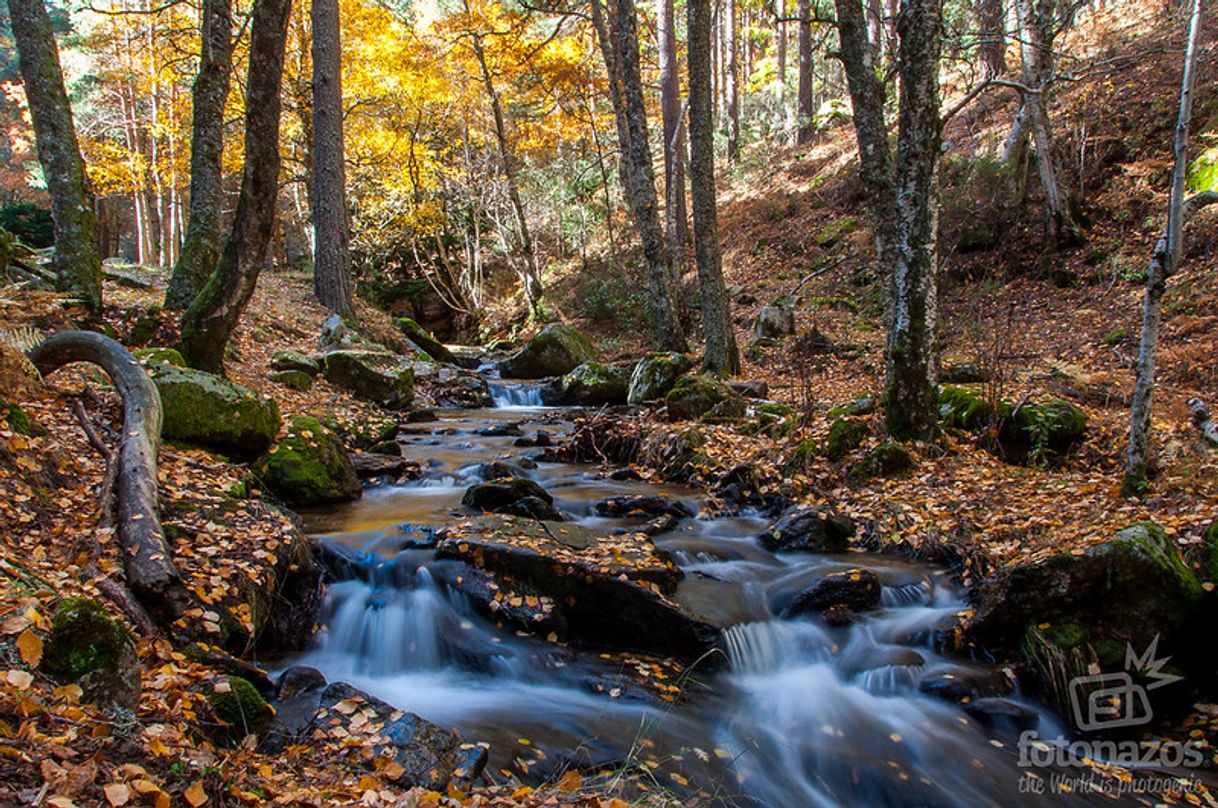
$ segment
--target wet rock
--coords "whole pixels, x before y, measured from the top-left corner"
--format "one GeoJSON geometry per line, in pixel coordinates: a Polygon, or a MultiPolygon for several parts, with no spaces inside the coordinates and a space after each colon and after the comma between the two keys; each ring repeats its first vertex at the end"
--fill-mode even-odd
{"type": "Polygon", "coordinates": [[[949,384],[972,384],[988,382],[990,378],[990,373],[978,364],[965,362],[952,364],[941,369],[939,376],[941,382],[949,384]]]}
{"type": "Polygon", "coordinates": [[[710,375],[698,374],[680,378],[665,397],[669,417],[675,420],[692,420],[709,413],[718,405],[726,401],[734,401],[739,407],[740,414],[743,414],[743,401],[724,382],[710,375]]]}
{"type": "Polygon", "coordinates": [[[317,419],[309,416],[297,416],[292,422],[287,433],[273,449],[253,463],[251,468],[265,487],[283,501],[294,505],[309,505],[345,502],[359,498],[361,490],[354,465],[341,441],[317,419]]]}
{"type": "Polygon", "coordinates": [[[677,381],[692,365],[688,356],[671,351],[670,353],[649,353],[640,360],[631,374],[628,389],[627,400],[629,404],[639,404],[664,399],[677,381]]]}
{"type": "Polygon", "coordinates": [[[717,645],[722,630],[681,607],[671,598],[682,575],[671,559],[642,534],[608,535],[568,523],[535,522],[505,517],[486,517],[451,527],[437,547],[437,557],[457,559],[500,576],[505,587],[526,591],[553,604],[571,641],[588,645],[658,653],[687,661],[695,660],[717,645]]]}
{"type": "Polygon", "coordinates": [[[928,671],[919,682],[918,687],[921,692],[949,702],[961,703],[987,697],[1009,695],[1013,690],[1006,676],[999,670],[971,669],[954,667],[949,670],[928,671]]]}
{"type": "Polygon", "coordinates": [[[516,353],[499,363],[500,374],[505,378],[532,379],[565,375],[582,363],[596,359],[597,351],[592,342],[571,326],[559,322],[547,326],[516,353]]]}
{"type": "Polygon", "coordinates": [[[325,379],[335,386],[348,391],[357,397],[393,409],[407,409],[414,399],[414,370],[406,360],[388,352],[367,350],[334,350],[326,355],[324,369],[325,379]]]}
{"type": "Polygon", "coordinates": [[[1037,729],[1039,722],[1039,716],[1035,710],[1008,699],[995,697],[986,697],[964,704],[965,711],[982,725],[992,729],[1014,733],[1037,729]]]}
{"type": "Polygon", "coordinates": [[[283,672],[278,681],[273,704],[275,712],[265,731],[263,742],[260,746],[261,751],[273,754],[281,752],[289,745],[301,737],[312,721],[317,711],[322,692],[328,684],[324,675],[315,668],[304,666],[294,666],[283,672]]]}
{"type": "Polygon", "coordinates": [[[123,624],[111,617],[98,602],[81,598],[64,598],[57,603],[51,629],[44,642],[40,668],[59,682],[77,684],[82,688],[84,701],[104,706],[117,706],[133,711],[138,704],[141,691],[140,666],[133,639],[123,624]]]}
{"type": "Polygon", "coordinates": [[[616,518],[631,517],[655,517],[663,515],[669,515],[675,518],[687,518],[695,515],[684,503],[665,496],[658,495],[644,496],[623,495],[606,498],[594,504],[594,509],[597,515],[616,518]]]}
{"type": "Polygon", "coordinates": [[[1080,553],[1064,552],[1043,560],[1008,568],[984,580],[970,593],[976,612],[967,629],[970,637],[985,646],[1016,649],[1021,646],[1029,627],[1073,622],[1085,628],[1078,642],[1088,641],[1089,629],[1130,641],[1137,650],[1143,649],[1160,634],[1162,654],[1172,654],[1178,663],[1187,661],[1189,648],[1182,641],[1196,628],[1203,591],[1195,572],[1182,560],[1170,537],[1154,522],[1141,522],[1119,532],[1108,541],[1088,547],[1080,553]]]}
{"type": "Polygon", "coordinates": [[[671,514],[664,514],[643,525],[640,529],[641,532],[649,536],[657,536],[671,531],[677,528],[678,524],[678,518],[671,514]]]}
{"type": "Polygon", "coordinates": [[[498,424],[491,426],[482,428],[476,431],[479,436],[488,437],[502,437],[519,436],[523,434],[520,428],[519,424],[510,423],[508,424],[498,424]]]}
{"type": "Polygon", "coordinates": [[[757,339],[775,339],[791,335],[796,332],[794,313],[790,308],[783,306],[767,306],[759,310],[754,326],[754,332],[757,339]]]}
{"type": "Polygon", "coordinates": [[[512,476],[476,484],[468,488],[462,500],[463,505],[472,510],[488,513],[500,513],[561,521],[561,515],[553,508],[553,498],[536,482],[528,478],[512,476]]]}
{"type": "Polygon", "coordinates": [[[772,552],[800,551],[818,553],[842,552],[848,549],[856,528],[853,521],[828,508],[816,505],[802,505],[791,508],[772,526],[758,538],[761,545],[772,552]]]}
{"type": "Polygon", "coordinates": [[[421,470],[418,464],[407,460],[400,456],[370,453],[357,452],[350,455],[356,475],[362,480],[380,477],[417,479],[421,474],[421,470]]]}
{"type": "Polygon", "coordinates": [[[857,618],[856,613],[847,606],[843,604],[834,604],[823,611],[821,615],[825,624],[831,627],[843,627],[852,624],[857,618]]]}
{"type": "Polygon", "coordinates": [[[856,612],[874,608],[879,602],[882,586],[874,572],[866,569],[858,568],[826,574],[806,590],[800,593],[782,612],[782,617],[790,617],[813,612],[821,612],[835,605],[842,605],[856,612]]]}
{"type": "Polygon", "coordinates": [[[282,350],[275,353],[272,358],[270,366],[273,371],[297,371],[315,378],[321,371],[321,359],[291,350],[282,350]]]}
{"type": "Polygon", "coordinates": [[[596,406],[626,403],[629,383],[629,374],[627,370],[597,362],[585,362],[561,378],[558,383],[555,404],[582,406],[596,406]]]}
{"type": "Polygon", "coordinates": [[[372,415],[360,416],[350,419],[341,418],[333,413],[327,413],[319,418],[323,425],[338,435],[346,446],[354,450],[370,450],[373,446],[396,440],[400,427],[397,417],[384,415],[372,415]]]}
{"type": "Polygon", "coordinates": [[[480,374],[466,370],[442,366],[429,382],[427,389],[440,405],[454,407],[471,408],[492,407],[494,402],[487,380],[480,374]]]}
{"type": "Polygon", "coordinates": [[[479,465],[476,470],[477,475],[485,481],[490,481],[518,477],[523,478],[527,477],[523,468],[515,464],[500,460],[486,462],[479,465]]]}
{"type": "Polygon", "coordinates": [[[630,468],[622,468],[614,470],[607,475],[609,480],[618,481],[638,481],[643,479],[637,470],[630,468]]]}
{"type": "Polygon", "coordinates": [[[244,457],[254,456],[267,449],[281,426],[280,412],[275,401],[225,379],[202,371],[163,364],[149,366],[149,373],[160,395],[163,409],[162,435],[166,438],[216,449],[244,457]]]}
{"type": "Polygon", "coordinates": [[[300,392],[308,391],[313,386],[313,376],[298,370],[286,370],[272,373],[269,378],[273,382],[300,392]]]}
{"type": "Polygon", "coordinates": [[[435,409],[415,407],[406,414],[405,421],[408,423],[430,423],[438,420],[435,409]]]}
{"type": "Polygon", "coordinates": [[[767,383],[762,380],[732,380],[727,382],[729,387],[739,395],[745,398],[760,400],[767,399],[769,394],[769,388],[767,383]]]}
{"type": "Polygon", "coordinates": [[[367,452],[372,454],[396,457],[402,456],[402,445],[395,440],[379,442],[367,448],[367,452]]]}

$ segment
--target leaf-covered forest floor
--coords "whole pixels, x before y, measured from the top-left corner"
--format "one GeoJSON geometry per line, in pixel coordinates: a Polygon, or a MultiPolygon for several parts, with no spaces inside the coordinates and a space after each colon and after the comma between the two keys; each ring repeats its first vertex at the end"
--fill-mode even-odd
{"type": "MultiPolygon", "coordinates": [[[[1184,404],[1191,396],[1218,405],[1218,230],[1201,218],[1190,228],[1182,265],[1165,298],[1154,425],[1159,471],[1144,499],[1123,499],[1119,487],[1143,289],[1139,274],[1163,223],[1180,43],[1146,31],[1150,23],[1122,10],[1098,12],[1082,47],[1103,58],[1138,53],[1143,58],[1065,85],[1053,104],[1068,176],[1088,222],[1088,245],[1042,260],[1035,190],[1018,216],[997,217],[991,198],[946,193],[941,333],[946,361],[978,363],[998,376],[993,392],[1013,401],[1062,396],[1087,413],[1087,437],[1066,455],[1044,466],[1008,464],[990,451],[991,436],[950,433],[937,443],[912,447],[916,466],[906,475],[854,485],[847,473],[881,439],[878,415],[866,416],[871,431],[861,446],[834,463],[814,455],[796,461],[801,443],[824,444],[834,409],[882,387],[883,301],[853,170],[853,136],[848,124],[824,132],[811,145],[775,151],[755,145],[724,179],[721,224],[746,377],[765,380],[775,398],[808,415],[807,425],[781,439],[746,435],[729,426],[704,427],[706,463],[726,468],[748,461],[805,500],[834,505],[871,528],[869,539],[961,561],[961,574],[970,580],[1003,566],[1098,542],[1142,518],[1161,523],[1212,590],[1201,533],[1218,518],[1218,454],[1201,444],[1184,404]],[[818,332],[843,352],[794,351],[788,343],[747,351],[757,309],[795,293],[798,333],[818,332]],[[958,251],[965,225],[992,215],[1001,225],[985,249],[958,251]]],[[[0,347],[0,389],[44,429],[29,431],[0,411],[0,755],[0,804],[97,805],[367,804],[372,805],[625,805],[614,793],[571,776],[535,792],[504,776],[495,787],[444,795],[398,789],[363,737],[325,738],[274,757],[205,740],[216,724],[203,695],[222,667],[204,649],[141,641],[143,695],[135,712],[101,712],[36,670],[54,601],[78,594],[106,602],[94,579],[120,568],[116,544],[98,503],[107,463],[87,439],[79,414],[113,446],[121,412],[103,377],[79,366],[37,383],[12,347],[0,347]]],[[[221,612],[241,624],[244,586],[257,586],[299,534],[288,516],[253,499],[228,496],[250,482],[242,464],[172,444],[161,453],[160,482],[167,527],[176,528],[174,553],[190,586],[210,608],[185,616],[194,637],[219,641],[221,612]]],[[[270,384],[270,355],[281,349],[313,350],[324,311],[312,301],[307,277],[278,270],[265,275],[238,333],[228,372],[237,382],[274,395],[285,415],[333,413],[353,421],[376,413],[321,380],[308,393],[270,384]]],[[[999,143],[1014,112],[1014,98],[1002,89],[986,95],[949,125],[950,160],[999,143]]],[[[143,320],[162,293],[107,285],[107,321],[124,339],[151,325],[141,343],[173,344],[172,318],[143,320]]],[[[56,331],[73,318],[54,294],[2,293],[0,328],[56,331]]],[[[1204,132],[1218,111],[1214,61],[1202,64],[1195,118],[1204,132]]],[[[617,323],[585,318],[581,322],[622,357],[643,349],[617,323]]],[[[1203,705],[1174,732],[1218,744],[1218,707],[1203,705]]],[[[553,299],[577,320],[575,266],[552,283],[553,299]]],[[[393,331],[384,317],[367,310],[359,318],[375,337],[390,342],[393,331]]],[[[655,431],[661,419],[649,412],[636,428],[655,431]]]]}

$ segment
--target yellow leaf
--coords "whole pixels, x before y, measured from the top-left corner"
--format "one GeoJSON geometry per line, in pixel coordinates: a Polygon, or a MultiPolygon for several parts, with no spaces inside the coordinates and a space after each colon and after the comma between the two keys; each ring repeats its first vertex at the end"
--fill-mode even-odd
{"type": "Polygon", "coordinates": [[[28,628],[19,635],[16,641],[16,645],[23,661],[31,667],[35,667],[40,663],[43,652],[43,641],[32,629],[28,628]]]}
{"type": "Polygon", "coordinates": [[[122,783],[112,783],[103,787],[104,795],[111,806],[124,806],[130,799],[131,795],[129,787],[122,783]]]}
{"type": "Polygon", "coordinates": [[[573,770],[569,770],[558,780],[557,787],[565,793],[573,793],[579,791],[583,786],[583,779],[579,772],[573,770]]]}
{"type": "Polygon", "coordinates": [[[512,799],[517,800],[521,799],[526,796],[532,794],[533,790],[531,787],[526,786],[522,786],[512,791],[512,799]]]}
{"type": "Polygon", "coordinates": [[[201,781],[197,781],[186,789],[183,795],[192,808],[198,808],[203,805],[208,801],[208,797],[204,790],[203,785],[201,781]]]}

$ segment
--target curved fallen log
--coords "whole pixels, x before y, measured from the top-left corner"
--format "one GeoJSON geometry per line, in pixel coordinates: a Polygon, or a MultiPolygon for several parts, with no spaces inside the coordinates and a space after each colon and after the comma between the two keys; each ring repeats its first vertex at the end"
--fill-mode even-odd
{"type": "Polygon", "coordinates": [[[139,362],[118,342],[98,333],[82,331],[67,331],[53,335],[27,351],[27,356],[45,377],[66,364],[87,362],[100,366],[111,378],[122,399],[124,408],[123,430],[117,456],[118,469],[114,488],[117,514],[117,535],[128,586],[144,607],[161,620],[176,620],[189,599],[164,537],[159,516],[156,463],[162,422],[160,394],[139,362]]]}

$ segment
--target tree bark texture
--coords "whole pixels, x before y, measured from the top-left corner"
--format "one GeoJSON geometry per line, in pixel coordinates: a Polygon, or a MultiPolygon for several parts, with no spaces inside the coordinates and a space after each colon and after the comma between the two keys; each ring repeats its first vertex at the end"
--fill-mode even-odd
{"type": "Polygon", "coordinates": [[[273,225],[278,192],[280,107],[280,93],[290,0],[257,0],[253,13],[247,86],[245,136],[245,165],[233,225],[217,267],[182,319],[182,351],[191,366],[215,373],[223,373],[225,349],[252,294],[264,263],[273,225]]]}
{"type": "Polygon", "coordinates": [[[665,177],[665,225],[672,262],[674,283],[679,282],[682,255],[689,240],[687,211],[685,193],[685,154],[687,150],[685,132],[682,124],[682,111],[673,0],[656,0],[657,30],[659,58],[661,107],[665,177]]]}
{"type": "Polygon", "coordinates": [[[101,261],[98,246],[98,225],[93,192],[80,151],[50,18],[42,0],[8,0],[9,13],[26,95],[33,125],[38,155],[48,187],[55,233],[54,265],[58,288],[76,295],[92,312],[100,311],[102,299],[101,261]]]}
{"type": "Polygon", "coordinates": [[[813,119],[815,114],[814,104],[812,32],[811,13],[811,0],[798,0],[798,70],[797,103],[798,126],[797,143],[807,143],[814,133],[813,119]]]}
{"type": "Polygon", "coordinates": [[[975,0],[974,9],[980,34],[978,53],[981,65],[981,79],[986,80],[1002,75],[1007,71],[1006,57],[1005,12],[1003,0],[975,0]]]}
{"type": "Polygon", "coordinates": [[[740,82],[739,53],[740,49],[739,36],[740,19],[735,0],[724,0],[726,7],[725,25],[726,76],[727,86],[726,91],[727,113],[726,117],[727,141],[727,157],[729,163],[734,163],[739,159],[740,143],[740,103],[739,92],[740,82]]]}

